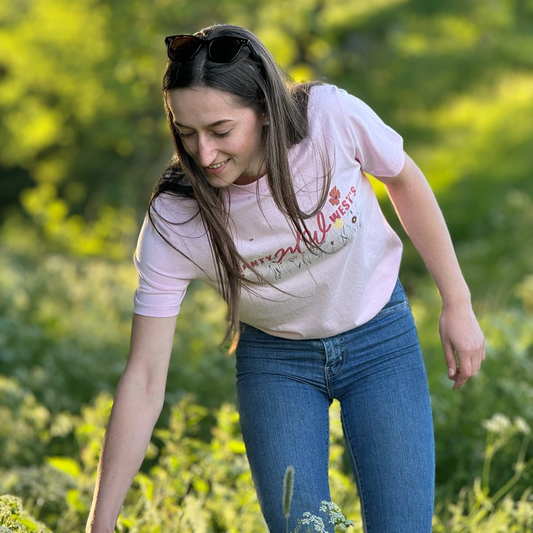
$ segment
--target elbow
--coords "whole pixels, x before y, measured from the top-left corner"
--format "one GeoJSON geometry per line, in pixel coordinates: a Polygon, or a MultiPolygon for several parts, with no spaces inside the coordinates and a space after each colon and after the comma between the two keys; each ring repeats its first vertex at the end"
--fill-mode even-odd
{"type": "Polygon", "coordinates": [[[159,417],[163,407],[165,398],[165,389],[166,379],[156,376],[152,372],[138,373],[126,368],[120,380],[117,390],[117,395],[136,398],[142,408],[149,410],[155,418],[159,417]]]}
{"type": "Polygon", "coordinates": [[[145,397],[150,409],[153,413],[156,418],[159,417],[163,408],[165,397],[165,392],[164,387],[160,390],[154,391],[147,389],[145,392],[145,397]]]}

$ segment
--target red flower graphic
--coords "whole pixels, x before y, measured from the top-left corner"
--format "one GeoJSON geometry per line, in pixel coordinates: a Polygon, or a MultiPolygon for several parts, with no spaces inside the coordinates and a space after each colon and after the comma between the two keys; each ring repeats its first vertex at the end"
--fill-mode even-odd
{"type": "Polygon", "coordinates": [[[329,202],[334,206],[338,205],[340,202],[339,200],[341,196],[340,192],[337,187],[334,187],[329,193],[330,199],[329,197],[329,202]]]}

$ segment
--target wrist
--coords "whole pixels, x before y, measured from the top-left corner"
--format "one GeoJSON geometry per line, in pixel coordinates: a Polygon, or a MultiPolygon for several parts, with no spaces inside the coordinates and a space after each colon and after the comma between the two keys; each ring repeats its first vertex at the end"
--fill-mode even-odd
{"type": "Polygon", "coordinates": [[[86,527],[86,533],[114,533],[115,529],[116,519],[114,520],[110,518],[104,518],[101,512],[95,515],[94,511],[93,509],[89,516],[86,527]]]}
{"type": "Polygon", "coordinates": [[[94,521],[95,522],[89,523],[87,524],[86,531],[85,533],[114,533],[115,529],[114,527],[110,527],[106,524],[107,525],[98,524],[94,521]]]}
{"type": "Polygon", "coordinates": [[[467,307],[471,309],[471,293],[465,283],[463,287],[455,287],[453,290],[443,291],[440,292],[442,301],[443,310],[450,308],[454,309],[467,307]]]}

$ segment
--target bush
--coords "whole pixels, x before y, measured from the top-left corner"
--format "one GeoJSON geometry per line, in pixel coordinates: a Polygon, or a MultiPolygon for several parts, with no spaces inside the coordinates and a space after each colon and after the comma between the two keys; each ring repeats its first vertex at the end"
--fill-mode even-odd
{"type": "Polygon", "coordinates": [[[0,533],[50,533],[48,529],[42,524],[36,521],[23,510],[20,499],[8,495],[0,496],[0,533]]]}
{"type": "MultiPolygon", "coordinates": [[[[451,391],[452,383],[448,380],[442,348],[438,334],[438,318],[440,311],[440,302],[436,290],[429,285],[419,287],[417,296],[410,298],[424,352],[430,387],[434,417],[437,465],[437,500],[442,501],[450,500],[465,486],[472,486],[476,472],[482,470],[485,451],[485,433],[481,423],[497,413],[503,413],[511,419],[521,416],[530,427],[533,423],[533,316],[526,306],[526,301],[517,300],[513,307],[489,306],[478,303],[477,310],[481,325],[485,333],[487,357],[478,375],[467,383],[460,391],[451,391]]],[[[520,444],[517,439],[511,439],[504,446],[492,467],[492,484],[498,488],[504,485],[513,469],[513,464],[519,452],[520,444]]],[[[526,459],[533,457],[533,450],[527,449],[526,459]]],[[[522,480],[520,490],[525,490],[529,484],[522,480]]],[[[526,292],[515,290],[523,299],[527,296],[526,292]]]]}
{"type": "MultiPolygon", "coordinates": [[[[50,253],[36,254],[27,251],[21,252],[6,246],[0,258],[0,373],[14,377],[21,383],[30,384],[33,393],[48,410],[77,412],[101,391],[114,392],[127,358],[136,274],[132,262],[118,263],[102,259],[73,257],[50,253]]],[[[234,399],[234,361],[219,348],[224,332],[225,307],[220,298],[212,289],[192,283],[180,315],[168,377],[165,413],[188,392],[195,392],[200,402],[212,407],[234,399]]]]}

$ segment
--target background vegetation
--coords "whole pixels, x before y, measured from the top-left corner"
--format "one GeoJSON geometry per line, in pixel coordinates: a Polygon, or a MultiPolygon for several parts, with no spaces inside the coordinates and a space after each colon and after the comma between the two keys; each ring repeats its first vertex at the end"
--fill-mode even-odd
{"type": "MultiPolygon", "coordinates": [[[[438,336],[439,297],[414,249],[406,239],[402,279],[411,299],[425,355],[433,402],[437,449],[437,500],[435,532],[530,531],[533,523],[533,505],[530,495],[533,452],[529,443],[529,427],[533,422],[533,229],[533,0],[286,0],[151,0],[23,0],[0,3],[0,493],[21,497],[25,509],[55,532],[82,530],[89,504],[98,452],[113,392],[126,360],[135,276],[131,258],[150,192],[172,151],[161,102],[160,80],[166,59],[163,40],[166,35],[191,32],[218,21],[243,25],[257,33],[285,70],[296,80],[323,78],[362,98],[404,136],[406,148],[428,176],[444,212],[486,336],[488,358],[480,375],[460,391],[451,393],[438,336]]],[[[234,361],[218,348],[224,329],[224,306],[211,290],[192,284],[178,324],[164,411],[144,466],[132,490],[119,525],[119,531],[260,531],[262,527],[234,411],[234,361]]],[[[334,499],[360,532],[360,517],[338,432],[334,423],[331,473],[334,499]]],[[[26,518],[18,500],[0,499],[0,527],[39,529],[37,522],[26,518]]],[[[388,219],[404,235],[382,190],[378,187],[388,219]]]]}

